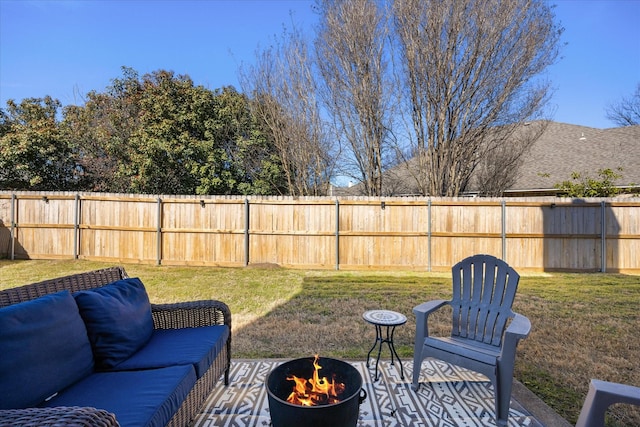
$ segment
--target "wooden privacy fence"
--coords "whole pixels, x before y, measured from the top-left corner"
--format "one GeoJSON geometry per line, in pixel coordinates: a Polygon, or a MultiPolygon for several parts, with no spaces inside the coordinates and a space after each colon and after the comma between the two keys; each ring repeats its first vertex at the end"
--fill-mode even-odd
{"type": "Polygon", "coordinates": [[[12,259],[81,259],[133,263],[153,263],[167,265],[196,265],[241,266],[266,263],[298,268],[447,270],[460,259],[475,253],[488,253],[504,259],[518,270],[640,272],[640,199],[595,199],[579,200],[552,198],[538,199],[350,198],[315,198],[115,195],[91,193],[0,192],[0,256],[12,259]]]}

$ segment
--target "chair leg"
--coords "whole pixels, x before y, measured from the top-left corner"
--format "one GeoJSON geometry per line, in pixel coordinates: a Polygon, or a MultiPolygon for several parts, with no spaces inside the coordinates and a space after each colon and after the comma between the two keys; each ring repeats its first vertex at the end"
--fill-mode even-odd
{"type": "Polygon", "coordinates": [[[419,380],[421,371],[422,359],[422,351],[414,351],[413,370],[412,379],[412,383],[411,387],[414,391],[418,391],[420,385],[419,380]]]}
{"type": "Polygon", "coordinates": [[[496,424],[499,426],[507,426],[509,413],[513,378],[510,375],[506,374],[501,375],[500,371],[497,372],[497,377],[494,382],[495,402],[495,410],[496,424]]]}

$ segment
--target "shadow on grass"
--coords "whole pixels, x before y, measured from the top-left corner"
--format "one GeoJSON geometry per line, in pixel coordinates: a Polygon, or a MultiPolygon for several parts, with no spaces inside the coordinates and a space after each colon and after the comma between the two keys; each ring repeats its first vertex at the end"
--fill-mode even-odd
{"type": "MultiPolygon", "coordinates": [[[[336,274],[329,276],[309,276],[304,278],[301,290],[290,299],[275,308],[266,315],[237,330],[234,336],[234,357],[245,358],[287,358],[302,357],[318,354],[322,356],[360,360],[364,360],[375,339],[375,328],[363,320],[362,315],[365,311],[373,309],[386,309],[403,313],[408,319],[407,323],[396,329],[394,340],[400,356],[405,358],[413,356],[413,338],[415,331],[415,319],[412,312],[413,307],[419,303],[432,298],[449,298],[451,293],[449,279],[437,278],[427,281],[420,277],[398,277],[387,275],[362,275],[336,274]]],[[[383,347],[383,356],[389,356],[383,347]]]]}

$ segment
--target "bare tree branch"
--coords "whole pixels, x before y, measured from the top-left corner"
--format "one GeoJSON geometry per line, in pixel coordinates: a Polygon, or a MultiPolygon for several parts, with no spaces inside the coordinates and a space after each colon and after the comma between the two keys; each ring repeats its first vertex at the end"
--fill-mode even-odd
{"type": "Polygon", "coordinates": [[[316,41],[319,68],[325,84],[323,94],[326,108],[333,121],[336,138],[347,141],[350,156],[354,161],[367,195],[381,195],[383,174],[389,129],[390,93],[387,76],[387,65],[385,59],[385,42],[388,30],[385,19],[375,0],[318,0],[318,7],[322,16],[316,41]]]}
{"type": "Polygon", "coordinates": [[[393,4],[393,12],[403,68],[402,86],[406,89],[407,112],[412,126],[411,153],[418,159],[414,176],[421,194],[429,195],[455,196],[466,190],[472,175],[484,156],[495,155],[499,148],[508,143],[518,124],[540,117],[550,92],[549,84],[536,78],[549,65],[555,62],[558,52],[558,42],[562,31],[554,22],[551,8],[542,0],[396,0],[393,4]]]}
{"type": "Polygon", "coordinates": [[[618,103],[610,105],[606,110],[607,118],[619,126],[627,126],[640,125],[640,84],[639,82],[633,95],[629,97],[623,97],[618,103]]]}
{"type": "Polygon", "coordinates": [[[250,69],[241,71],[244,92],[253,94],[254,100],[252,107],[256,116],[262,120],[277,149],[287,182],[289,195],[299,196],[327,194],[335,160],[333,153],[333,147],[326,135],[316,96],[316,83],[312,68],[313,62],[302,34],[295,29],[291,32],[284,34],[282,40],[261,51],[258,56],[256,65],[250,69]]]}
{"type": "Polygon", "coordinates": [[[504,137],[500,133],[508,134],[508,140],[498,144],[490,143],[482,154],[473,176],[473,187],[478,189],[479,196],[500,196],[515,183],[519,176],[518,171],[525,154],[536,140],[545,132],[550,122],[545,120],[535,121],[536,122],[510,125],[493,129],[499,139],[504,137]]]}

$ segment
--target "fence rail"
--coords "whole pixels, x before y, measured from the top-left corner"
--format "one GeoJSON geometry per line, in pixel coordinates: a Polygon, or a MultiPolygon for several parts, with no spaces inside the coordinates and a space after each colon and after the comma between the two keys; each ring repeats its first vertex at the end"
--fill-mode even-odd
{"type": "Polygon", "coordinates": [[[573,199],[547,198],[524,199],[362,198],[217,197],[213,196],[153,196],[89,193],[27,192],[0,192],[0,256],[12,259],[82,259],[134,263],[153,263],[167,265],[198,265],[241,266],[266,263],[298,268],[448,270],[456,261],[475,253],[489,253],[504,259],[518,270],[551,271],[575,271],[640,272],[640,199],[573,199]]]}

